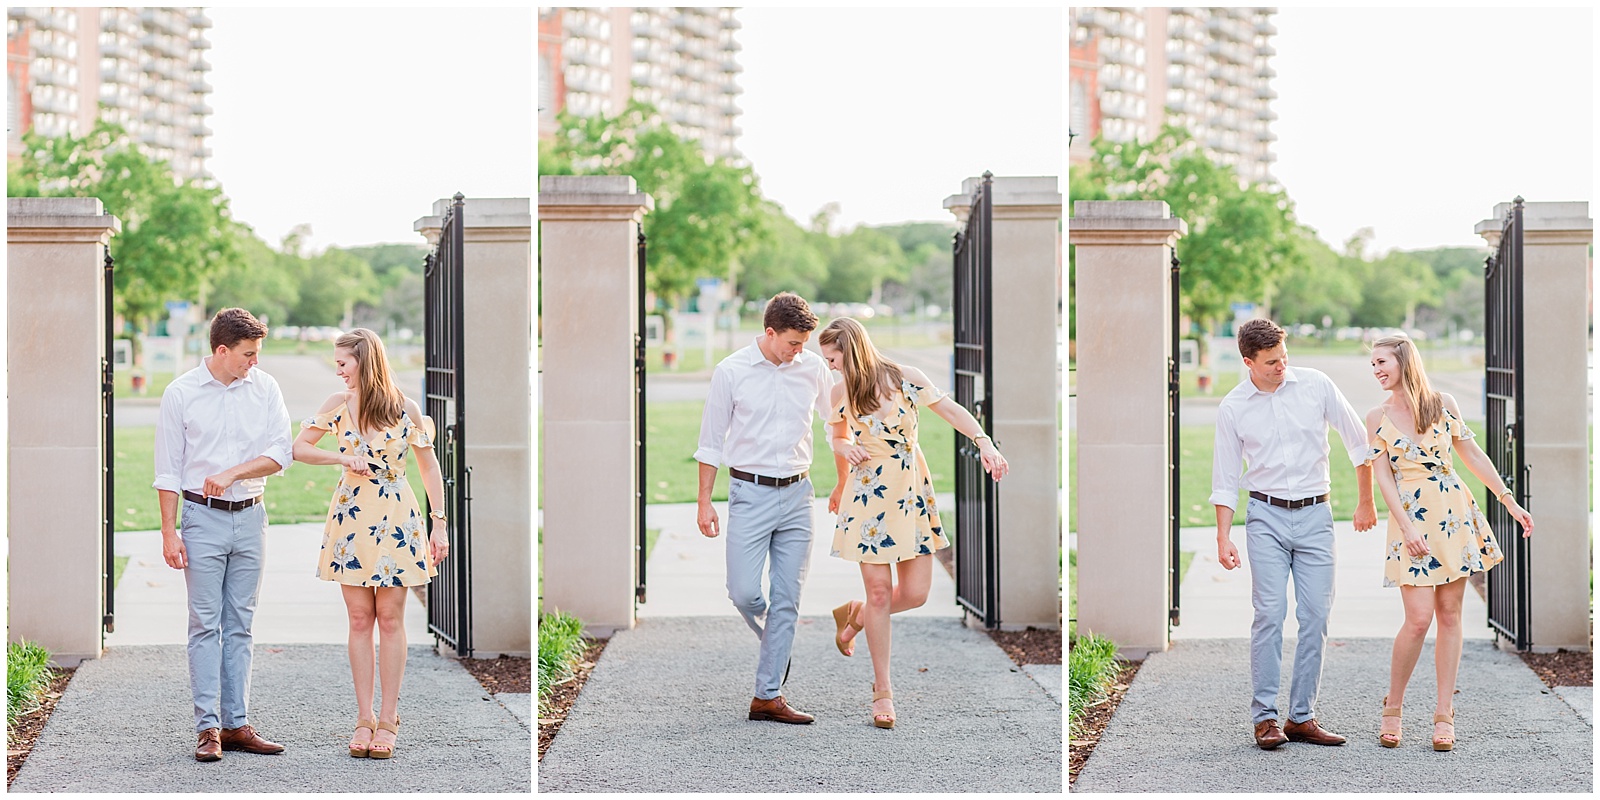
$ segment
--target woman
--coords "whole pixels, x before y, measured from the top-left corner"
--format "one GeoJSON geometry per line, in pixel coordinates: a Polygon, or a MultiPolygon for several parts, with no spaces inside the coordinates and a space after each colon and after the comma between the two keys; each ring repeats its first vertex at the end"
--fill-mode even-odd
{"type": "Polygon", "coordinates": [[[399,724],[397,701],[406,658],[404,612],[408,587],[426,585],[449,550],[441,473],[432,445],[433,422],[394,386],[382,341],[370,329],[358,328],[337,338],[334,353],[336,373],[347,389],[332,395],[315,415],[305,421],[293,448],[294,459],[303,463],[341,466],[344,470],[331,502],[318,568],[319,578],[340,583],[349,623],[348,650],[358,706],[358,721],[348,747],[350,756],[386,759],[393,755],[399,724]],[[424,543],[422,514],[405,475],[408,451],[414,453],[429,501],[431,536],[424,543]],[[380,633],[379,677],[382,685],[382,709],[373,717],[374,621],[380,633]],[[315,446],[330,431],[338,440],[338,454],[315,446]]]}
{"type": "Polygon", "coordinates": [[[1386,455],[1390,469],[1373,469],[1389,512],[1385,586],[1399,586],[1406,618],[1393,646],[1389,691],[1383,703],[1379,741],[1385,747],[1397,747],[1401,738],[1401,709],[1406,688],[1433,618],[1438,620],[1435,650],[1437,693],[1434,716],[1433,748],[1439,752],[1454,748],[1453,699],[1462,649],[1461,605],[1468,575],[1488,570],[1504,559],[1488,523],[1469,491],[1454,474],[1452,451],[1458,452],[1469,471],[1494,492],[1528,537],[1534,528],[1531,516],[1518,504],[1464,422],[1454,397],[1431,390],[1415,345],[1405,336],[1390,336],[1373,343],[1371,366],[1381,387],[1390,393],[1387,401],[1367,414],[1367,426],[1373,445],[1367,463],[1386,455]]]}
{"type": "Polygon", "coordinates": [[[862,325],[851,318],[837,318],[818,335],[821,351],[831,368],[842,373],[844,380],[832,388],[831,404],[836,410],[827,424],[840,479],[829,499],[829,511],[839,513],[830,554],[860,563],[867,600],[848,602],[832,611],[837,625],[836,646],[846,656],[852,655],[856,632],[865,630],[873,664],[873,722],[876,727],[893,729],[895,720],[890,673],[890,614],[922,606],[928,596],[934,551],[948,546],[937,514],[929,470],[917,444],[919,406],[927,406],[963,434],[980,442],[982,466],[998,481],[1007,473],[1007,462],[967,409],[940,393],[920,370],[888,361],[875,348],[862,325]],[[890,564],[898,565],[898,583],[892,579],[890,564]],[[845,498],[847,481],[852,492],[845,498]]]}

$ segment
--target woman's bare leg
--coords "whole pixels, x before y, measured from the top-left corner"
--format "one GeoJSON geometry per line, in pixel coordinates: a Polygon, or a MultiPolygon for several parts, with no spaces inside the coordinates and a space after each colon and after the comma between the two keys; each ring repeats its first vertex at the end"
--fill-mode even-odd
{"type": "MultiPolygon", "coordinates": [[[[897,613],[919,607],[925,603],[931,587],[932,557],[921,556],[916,558],[897,563],[898,579],[893,584],[889,609],[890,613],[897,613]]],[[[846,626],[839,640],[849,647],[854,640],[858,629],[846,626]]]]}
{"type": "MultiPolygon", "coordinates": [[[[1453,700],[1463,646],[1462,608],[1465,580],[1459,579],[1434,588],[1434,611],[1437,622],[1435,651],[1437,694],[1435,714],[1453,715],[1453,700]]],[[[1434,738],[1454,738],[1453,723],[1435,723],[1434,738]]]]}
{"type": "MultiPolygon", "coordinates": [[[[865,605],[861,614],[874,671],[874,691],[891,689],[890,669],[891,633],[890,610],[893,596],[892,573],[889,565],[861,563],[860,567],[866,592],[865,605]]],[[[893,714],[892,702],[887,699],[873,702],[873,714],[893,714]]]]}
{"type": "MultiPolygon", "coordinates": [[[[394,723],[397,719],[398,698],[405,665],[407,642],[404,627],[404,612],[408,589],[404,587],[383,587],[375,589],[376,599],[377,625],[380,633],[378,670],[382,691],[379,721],[394,723]]],[[[378,731],[374,737],[374,744],[394,745],[395,734],[388,731],[378,731]]]]}
{"type": "MultiPolygon", "coordinates": [[[[1401,585],[1400,589],[1405,613],[1405,620],[1395,639],[1391,660],[1391,672],[1386,707],[1395,708],[1401,707],[1409,679],[1420,656],[1426,635],[1432,623],[1434,603],[1434,587],[1401,585]]],[[[1400,726],[1400,717],[1383,717],[1381,733],[1396,733],[1400,726]]]]}
{"type": "MultiPolygon", "coordinates": [[[[347,647],[358,710],[358,719],[371,719],[373,706],[374,670],[374,647],[373,628],[376,617],[374,590],[367,587],[341,585],[341,593],[346,606],[349,625],[347,647]]],[[[371,732],[357,734],[351,741],[352,747],[363,748],[370,742],[371,732]]]]}

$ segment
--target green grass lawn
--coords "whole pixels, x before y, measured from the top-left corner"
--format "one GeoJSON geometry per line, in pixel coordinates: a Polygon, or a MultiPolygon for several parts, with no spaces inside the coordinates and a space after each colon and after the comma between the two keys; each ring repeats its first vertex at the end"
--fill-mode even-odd
{"type": "MultiPolygon", "coordinates": [[[[160,528],[160,514],[156,491],[151,486],[154,480],[154,427],[115,428],[114,449],[115,503],[116,530],[154,530],[160,528]]],[[[269,522],[275,524],[324,521],[340,473],[337,467],[293,463],[282,476],[268,478],[266,486],[266,506],[269,522]]],[[[408,481],[421,504],[426,493],[413,461],[408,461],[408,481]]],[[[335,439],[330,436],[320,442],[324,449],[335,450],[335,439]]]]}
{"type": "MultiPolygon", "coordinates": [[[[695,503],[698,484],[698,465],[693,456],[697,447],[703,403],[698,401],[648,403],[646,415],[647,440],[646,465],[647,474],[646,503],[695,503]]],[[[944,420],[931,412],[920,413],[919,442],[932,472],[935,491],[954,492],[954,431],[944,420]]],[[[817,497],[826,497],[832,490],[837,478],[821,421],[813,420],[813,468],[811,478],[817,497]]],[[[727,469],[720,469],[713,491],[713,501],[727,500],[727,469]]]]}

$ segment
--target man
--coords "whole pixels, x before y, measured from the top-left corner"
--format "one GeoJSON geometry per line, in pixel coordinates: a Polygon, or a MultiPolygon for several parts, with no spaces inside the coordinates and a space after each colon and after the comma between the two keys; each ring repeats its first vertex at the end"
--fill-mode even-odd
{"type": "Polygon", "coordinates": [[[1219,563],[1229,571],[1241,565],[1238,550],[1229,537],[1240,485],[1241,458],[1247,465],[1242,484],[1250,493],[1246,534],[1252,569],[1254,618],[1251,637],[1252,718],[1256,744],[1270,750],[1289,740],[1335,746],[1346,740],[1317,726],[1314,711],[1321,675],[1328,618],[1334,593],[1334,547],[1329,496],[1328,426],[1337,431],[1355,471],[1359,496],[1353,519],[1356,530],[1370,530],[1376,523],[1365,424],[1326,375],[1314,369],[1288,367],[1283,330],[1269,320],[1253,319],[1240,326],[1236,339],[1250,377],[1228,393],[1218,408],[1215,436],[1212,503],[1216,506],[1219,563]],[[1287,607],[1286,582],[1292,573],[1296,592],[1298,639],[1293,665],[1288,723],[1280,730],[1277,705],[1282,649],[1282,627],[1287,607]]]}
{"type": "Polygon", "coordinates": [[[698,446],[698,528],[708,538],[719,536],[719,521],[710,498],[720,464],[730,466],[727,551],[727,585],[730,598],[761,642],[749,719],[808,725],[815,718],[788,705],[780,690],[787,673],[798,612],[799,593],[806,573],[812,541],[813,486],[806,475],[812,460],[812,410],[826,415],[831,380],[825,360],[803,349],[818,321],[801,297],[785,291],[770,299],[764,312],[764,333],[750,345],[731,354],[716,366],[704,411],[698,446]],[[769,592],[764,598],[761,585],[763,566],[770,559],[769,592]]]}
{"type": "Polygon", "coordinates": [[[199,761],[218,761],[224,749],[266,754],[282,753],[284,747],[258,736],[247,719],[253,641],[251,627],[262,575],[266,518],[262,497],[266,476],[279,474],[291,464],[290,420],[277,381],[255,367],[267,328],[243,308],[221,309],[210,323],[211,355],[199,366],[174,380],[163,393],[155,443],[155,482],[161,511],[163,554],[167,565],[184,573],[188,599],[188,659],[198,742],[194,756],[199,761]],[[180,498],[182,505],[181,535],[178,524],[180,498]]]}

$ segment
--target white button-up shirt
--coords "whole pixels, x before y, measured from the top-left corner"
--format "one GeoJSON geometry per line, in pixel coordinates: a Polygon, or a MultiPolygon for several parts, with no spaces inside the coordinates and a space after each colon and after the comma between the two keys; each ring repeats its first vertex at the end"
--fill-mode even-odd
{"type": "Polygon", "coordinates": [[[772,364],[754,342],[723,359],[715,369],[704,410],[695,460],[713,466],[726,466],[769,477],[784,478],[809,470],[812,463],[812,410],[826,417],[832,381],[826,361],[818,354],[804,349],[792,362],[772,364]]]}
{"type": "Polygon", "coordinates": [[[1353,466],[1361,466],[1366,460],[1368,440],[1365,424],[1331,380],[1321,371],[1302,367],[1288,367],[1283,382],[1275,392],[1259,391],[1248,377],[1227,394],[1220,405],[1216,421],[1211,504],[1235,508],[1241,484],[1241,460],[1249,465],[1242,475],[1243,488],[1286,500],[1298,500],[1327,493],[1330,488],[1328,426],[1337,431],[1353,466]]]}
{"type": "MultiPolygon", "coordinates": [[[[262,456],[268,457],[285,469],[292,463],[290,419],[277,381],[258,368],[252,368],[245,377],[225,385],[211,374],[206,364],[208,357],[200,366],[176,378],[163,393],[155,439],[155,489],[180,493],[185,490],[202,493],[205,478],[262,456]]],[[[235,481],[222,496],[223,500],[238,501],[261,495],[265,485],[264,476],[235,481]]]]}

